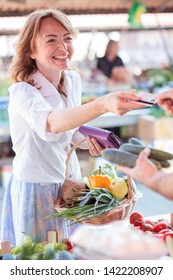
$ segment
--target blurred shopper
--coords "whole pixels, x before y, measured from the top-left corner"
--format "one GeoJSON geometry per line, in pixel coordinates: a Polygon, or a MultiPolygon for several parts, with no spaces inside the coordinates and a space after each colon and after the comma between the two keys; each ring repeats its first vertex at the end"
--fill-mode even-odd
{"type": "Polygon", "coordinates": [[[102,57],[98,58],[97,63],[97,68],[102,71],[104,75],[115,82],[119,82],[123,83],[124,82],[128,82],[129,78],[130,78],[130,74],[128,70],[126,68],[123,61],[118,54],[119,45],[117,41],[111,40],[109,40],[105,51],[105,55],[102,57]]]}
{"type": "Polygon", "coordinates": [[[103,74],[109,79],[113,82],[122,83],[127,83],[132,81],[132,75],[125,66],[123,60],[119,57],[118,52],[119,46],[117,41],[111,40],[110,40],[107,45],[105,52],[105,55],[102,57],[98,58],[97,63],[97,68],[102,71],[103,74]]]}
{"type": "Polygon", "coordinates": [[[119,67],[124,66],[124,64],[122,60],[118,55],[118,42],[113,40],[110,40],[107,45],[106,47],[105,54],[103,57],[98,58],[97,64],[97,68],[101,70],[106,76],[110,78],[112,74],[112,71],[114,67],[119,67]]]}

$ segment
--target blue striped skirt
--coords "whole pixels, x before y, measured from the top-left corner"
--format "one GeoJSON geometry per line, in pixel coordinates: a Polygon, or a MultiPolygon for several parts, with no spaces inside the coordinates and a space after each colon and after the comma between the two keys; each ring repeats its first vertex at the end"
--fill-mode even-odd
{"type": "Polygon", "coordinates": [[[62,229],[63,235],[64,238],[68,238],[72,233],[78,225],[69,225],[69,221],[53,219],[45,220],[45,217],[56,212],[54,208],[54,204],[56,200],[61,194],[61,184],[55,184],[45,185],[37,183],[30,183],[22,182],[18,180],[12,175],[10,179],[9,183],[5,191],[2,211],[1,234],[1,241],[9,241],[11,246],[15,246],[21,243],[23,236],[23,232],[32,237],[33,241],[47,241],[47,232],[53,230],[62,229]]]}

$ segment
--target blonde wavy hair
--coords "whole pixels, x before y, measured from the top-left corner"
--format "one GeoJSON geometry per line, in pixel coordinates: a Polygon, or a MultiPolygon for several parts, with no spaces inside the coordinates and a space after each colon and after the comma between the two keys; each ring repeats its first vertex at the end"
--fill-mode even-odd
{"type": "MultiPolygon", "coordinates": [[[[28,18],[23,28],[19,34],[19,38],[16,47],[16,53],[14,57],[10,66],[10,71],[11,79],[15,82],[19,82],[23,81],[34,85],[34,81],[31,78],[31,74],[35,72],[37,69],[35,62],[35,60],[30,57],[30,54],[35,51],[36,46],[35,45],[35,39],[40,30],[41,21],[46,18],[51,17],[58,21],[66,30],[70,32],[71,35],[75,38],[77,34],[77,30],[73,27],[71,23],[65,14],[55,9],[46,9],[44,10],[38,10],[31,13],[28,18]]],[[[60,80],[59,89],[61,93],[64,81],[64,74],[62,71],[62,75],[60,80]]]]}

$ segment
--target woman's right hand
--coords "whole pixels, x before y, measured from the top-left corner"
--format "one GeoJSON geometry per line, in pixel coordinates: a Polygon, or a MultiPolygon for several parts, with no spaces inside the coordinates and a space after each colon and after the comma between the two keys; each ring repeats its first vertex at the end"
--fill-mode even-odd
{"type": "Polygon", "coordinates": [[[116,92],[110,93],[104,96],[104,105],[107,112],[111,112],[115,113],[119,115],[123,115],[129,111],[132,110],[143,108],[145,107],[145,105],[138,103],[133,103],[133,101],[138,101],[141,99],[140,97],[136,95],[134,90],[131,90],[130,93],[124,92],[116,92]]]}

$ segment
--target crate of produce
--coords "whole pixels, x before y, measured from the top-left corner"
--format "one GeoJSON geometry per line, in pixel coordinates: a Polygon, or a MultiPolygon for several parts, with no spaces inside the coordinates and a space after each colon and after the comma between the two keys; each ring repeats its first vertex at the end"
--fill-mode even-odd
{"type": "Polygon", "coordinates": [[[72,244],[68,239],[64,239],[62,234],[62,230],[57,230],[55,231],[48,231],[47,234],[47,241],[43,242],[41,242],[33,241],[31,237],[24,234],[24,235],[23,239],[20,244],[14,247],[10,247],[10,245],[9,241],[4,241],[0,243],[1,247],[0,252],[0,256],[2,260],[64,260],[68,259],[73,261],[74,257],[71,250],[72,248],[72,244]]]}

